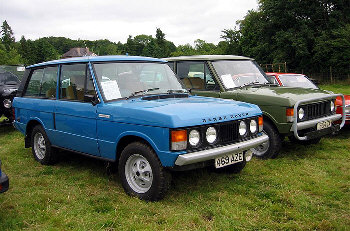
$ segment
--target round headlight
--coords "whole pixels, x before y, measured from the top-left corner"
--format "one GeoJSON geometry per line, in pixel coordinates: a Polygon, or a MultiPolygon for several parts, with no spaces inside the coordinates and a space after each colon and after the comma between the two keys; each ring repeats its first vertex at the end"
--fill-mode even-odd
{"type": "Polygon", "coordinates": [[[335,110],[335,105],[333,101],[331,101],[330,106],[331,111],[334,112],[335,110]]]}
{"type": "Polygon", "coordinates": [[[300,108],[298,112],[298,116],[300,120],[304,118],[305,114],[304,109],[302,108],[300,108]]]}
{"type": "Polygon", "coordinates": [[[206,131],[206,139],[209,144],[211,144],[215,142],[217,138],[217,133],[215,128],[213,127],[209,127],[206,131]]]}
{"type": "Polygon", "coordinates": [[[11,108],[12,104],[11,100],[9,99],[5,99],[3,102],[4,107],[8,109],[11,108]]]}
{"type": "Polygon", "coordinates": [[[239,133],[242,137],[243,136],[246,134],[247,130],[247,126],[245,122],[243,121],[241,121],[239,125],[239,133]]]}
{"type": "Polygon", "coordinates": [[[199,143],[200,139],[200,135],[198,131],[196,130],[191,130],[189,134],[189,142],[191,146],[197,146],[199,143]]]}
{"type": "Polygon", "coordinates": [[[251,120],[250,123],[250,131],[253,135],[257,130],[257,124],[256,120],[251,120]]]}

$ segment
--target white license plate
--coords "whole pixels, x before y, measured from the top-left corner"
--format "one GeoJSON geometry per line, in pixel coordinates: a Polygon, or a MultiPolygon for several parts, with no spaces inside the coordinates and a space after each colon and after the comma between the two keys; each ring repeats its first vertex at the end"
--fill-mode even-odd
{"type": "Polygon", "coordinates": [[[224,167],[226,166],[240,162],[242,162],[244,157],[243,152],[241,152],[239,153],[231,154],[223,156],[216,158],[215,159],[215,167],[218,168],[224,167]]]}
{"type": "Polygon", "coordinates": [[[320,130],[331,127],[332,124],[331,121],[323,121],[318,123],[317,124],[317,130],[320,130]]]}

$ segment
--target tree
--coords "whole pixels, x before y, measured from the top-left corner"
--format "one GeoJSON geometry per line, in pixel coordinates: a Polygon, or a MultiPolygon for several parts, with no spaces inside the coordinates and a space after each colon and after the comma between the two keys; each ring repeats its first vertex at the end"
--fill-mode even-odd
{"type": "Polygon", "coordinates": [[[44,38],[40,38],[40,39],[34,41],[35,57],[35,63],[37,63],[52,60],[60,58],[60,55],[52,45],[44,38]]]}
{"type": "MultiPolygon", "coordinates": [[[[289,67],[296,71],[306,70],[313,71],[318,71],[324,67],[329,68],[330,65],[334,65],[331,57],[324,55],[326,53],[342,60],[341,54],[346,56],[349,48],[343,44],[347,44],[343,39],[341,44],[335,37],[336,35],[344,39],[347,34],[346,24],[350,24],[350,2],[338,0],[317,0],[309,1],[291,0],[287,1],[273,0],[259,0],[259,6],[258,10],[252,10],[248,12],[244,19],[237,22],[239,29],[227,29],[223,31],[222,37],[225,41],[220,46],[230,52],[241,52],[242,55],[253,57],[260,63],[287,62],[289,67]]],[[[342,69],[348,68],[348,64],[342,63],[342,69]]]]}
{"type": "Polygon", "coordinates": [[[10,26],[9,25],[5,19],[1,27],[1,39],[2,43],[7,51],[10,51],[11,47],[13,47],[15,43],[15,39],[13,35],[13,32],[10,26]]]}
{"type": "Polygon", "coordinates": [[[237,55],[241,55],[242,53],[242,49],[240,44],[241,34],[236,28],[234,29],[225,29],[221,32],[223,33],[220,37],[224,39],[226,43],[226,45],[224,45],[222,42],[222,46],[225,46],[223,49],[225,54],[237,55]]]}
{"type": "Polygon", "coordinates": [[[0,41],[0,65],[17,65],[22,63],[22,59],[20,55],[15,48],[11,48],[8,50],[6,50],[5,46],[0,41]]]}

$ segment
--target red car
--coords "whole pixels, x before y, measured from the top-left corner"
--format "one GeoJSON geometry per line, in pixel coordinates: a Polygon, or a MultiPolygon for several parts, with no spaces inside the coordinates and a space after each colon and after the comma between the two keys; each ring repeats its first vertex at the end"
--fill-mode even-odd
{"type": "MultiPolygon", "coordinates": [[[[273,83],[277,84],[281,86],[294,87],[309,88],[318,89],[317,85],[306,76],[302,74],[288,73],[277,73],[267,72],[266,74],[270,82],[273,83]]],[[[344,95],[345,99],[345,108],[346,120],[346,124],[350,124],[350,95],[344,95]]],[[[342,114],[342,99],[339,95],[336,100],[336,104],[337,108],[336,113],[341,114],[342,114]]]]}

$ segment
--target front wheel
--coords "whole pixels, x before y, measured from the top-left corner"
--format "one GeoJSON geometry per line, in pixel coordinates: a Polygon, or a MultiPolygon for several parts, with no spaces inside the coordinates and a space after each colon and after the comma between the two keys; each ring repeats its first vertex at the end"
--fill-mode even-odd
{"type": "Polygon", "coordinates": [[[122,185],[127,194],[134,196],[147,201],[154,201],[162,199],[165,195],[170,186],[171,176],[169,172],[165,169],[163,167],[154,151],[146,144],[138,142],[135,142],[130,144],[122,151],[119,162],[118,169],[122,185]]]}
{"type": "Polygon", "coordinates": [[[257,157],[263,159],[273,158],[276,157],[280,149],[282,144],[282,140],[280,135],[278,131],[273,125],[272,123],[268,121],[264,121],[263,129],[266,134],[268,135],[269,139],[268,141],[260,145],[253,149],[253,154],[257,157]]]}
{"type": "Polygon", "coordinates": [[[57,150],[52,147],[50,142],[42,126],[38,125],[33,128],[31,135],[31,139],[32,153],[35,159],[35,160],[44,165],[50,165],[56,163],[58,158],[57,154],[57,150]]]}

